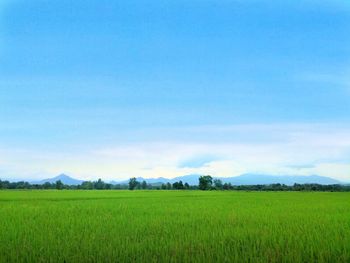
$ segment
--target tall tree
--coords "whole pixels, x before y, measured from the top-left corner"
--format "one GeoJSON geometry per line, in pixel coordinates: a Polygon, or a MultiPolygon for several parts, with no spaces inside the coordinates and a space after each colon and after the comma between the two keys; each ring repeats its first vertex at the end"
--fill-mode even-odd
{"type": "Polygon", "coordinates": [[[178,185],[178,189],[184,189],[184,186],[182,181],[180,180],[178,185]]]}
{"type": "Polygon", "coordinates": [[[131,178],[130,177],[129,184],[129,190],[134,190],[139,184],[139,183],[135,177],[131,178]]]}
{"type": "Polygon", "coordinates": [[[100,189],[98,190],[104,189],[105,183],[99,178],[97,182],[96,181],[94,185],[95,189],[100,189]]]}
{"type": "Polygon", "coordinates": [[[56,181],[56,189],[61,190],[63,189],[64,185],[61,180],[57,180],[59,181],[56,181]]]}
{"type": "Polygon", "coordinates": [[[214,183],[215,189],[220,190],[224,189],[223,188],[223,184],[221,180],[219,179],[214,179],[214,183]]]}
{"type": "Polygon", "coordinates": [[[174,182],[172,185],[172,188],[175,189],[180,189],[178,187],[179,183],[178,182],[174,182]]]}
{"type": "Polygon", "coordinates": [[[211,189],[213,180],[211,176],[209,175],[205,175],[207,176],[200,176],[199,179],[199,189],[202,190],[209,190],[211,189]]]}
{"type": "Polygon", "coordinates": [[[147,183],[144,179],[141,185],[142,190],[143,189],[147,189],[147,183]]]}

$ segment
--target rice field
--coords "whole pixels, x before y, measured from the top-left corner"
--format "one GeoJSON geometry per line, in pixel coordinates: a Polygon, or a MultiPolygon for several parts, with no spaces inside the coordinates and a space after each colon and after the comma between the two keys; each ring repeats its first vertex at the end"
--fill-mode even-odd
{"type": "Polygon", "coordinates": [[[38,191],[0,191],[0,262],[350,262],[350,193],[300,192],[281,192],[187,191],[70,191],[40,190],[38,191]]]}

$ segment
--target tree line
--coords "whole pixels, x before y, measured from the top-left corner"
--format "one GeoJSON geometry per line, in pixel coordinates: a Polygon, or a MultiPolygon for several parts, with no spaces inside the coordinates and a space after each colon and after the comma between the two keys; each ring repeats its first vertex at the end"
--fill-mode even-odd
{"type": "Polygon", "coordinates": [[[225,190],[248,191],[322,191],[341,192],[350,191],[350,185],[345,185],[335,184],[331,185],[311,184],[299,184],[295,183],[294,185],[287,185],[278,183],[274,184],[268,184],[246,185],[233,185],[230,183],[224,183],[219,179],[214,179],[210,176],[199,176],[199,190],[225,190]]]}
{"type": "Polygon", "coordinates": [[[100,179],[96,181],[86,181],[78,185],[69,185],[65,184],[60,180],[53,183],[47,182],[43,184],[32,184],[24,181],[14,182],[4,181],[0,180],[0,190],[3,189],[54,189],[61,190],[65,189],[78,190],[117,190],[128,189],[128,186],[124,184],[114,184],[106,183],[100,179]]]}
{"type": "Polygon", "coordinates": [[[342,185],[336,184],[332,185],[310,184],[301,184],[287,185],[283,184],[255,185],[233,185],[230,183],[224,183],[219,179],[214,179],[209,175],[199,177],[198,185],[189,185],[188,183],[180,181],[172,183],[150,184],[145,181],[140,182],[135,178],[130,178],[128,184],[113,184],[107,183],[100,179],[96,181],[86,181],[78,185],[67,185],[59,180],[53,183],[47,182],[43,184],[33,184],[22,181],[18,182],[0,181],[0,190],[7,189],[54,189],[61,190],[65,189],[78,190],[154,190],[221,190],[250,191],[319,191],[342,192],[346,192],[350,191],[350,185],[342,185]]]}

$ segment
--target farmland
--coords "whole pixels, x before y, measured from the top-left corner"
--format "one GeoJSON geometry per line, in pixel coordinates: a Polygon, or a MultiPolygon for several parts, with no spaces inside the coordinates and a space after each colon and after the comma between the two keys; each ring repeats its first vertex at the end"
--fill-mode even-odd
{"type": "Polygon", "coordinates": [[[0,262],[196,262],[350,262],[350,193],[310,192],[247,192],[225,191],[75,191],[66,190],[9,191],[0,191],[0,262]]]}

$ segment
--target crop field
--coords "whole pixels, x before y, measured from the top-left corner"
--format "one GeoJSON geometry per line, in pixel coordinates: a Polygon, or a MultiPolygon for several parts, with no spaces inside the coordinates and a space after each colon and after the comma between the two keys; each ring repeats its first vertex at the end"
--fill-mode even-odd
{"type": "Polygon", "coordinates": [[[67,191],[44,190],[40,191],[0,191],[0,262],[350,262],[350,193],[298,192],[174,191],[67,191]]]}

